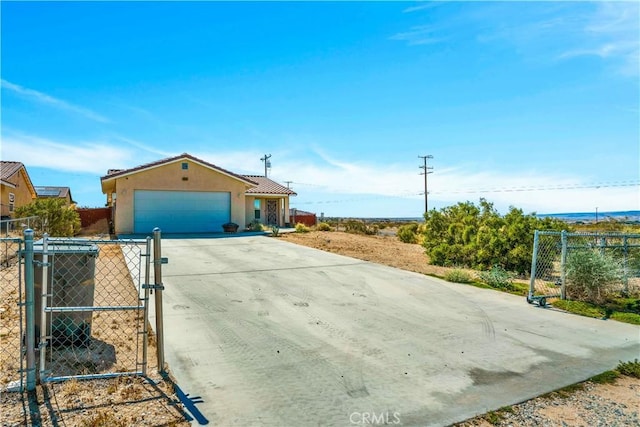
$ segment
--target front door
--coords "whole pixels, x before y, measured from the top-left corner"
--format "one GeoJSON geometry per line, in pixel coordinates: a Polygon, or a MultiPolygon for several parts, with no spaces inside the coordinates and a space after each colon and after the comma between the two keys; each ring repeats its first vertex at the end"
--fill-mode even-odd
{"type": "Polygon", "coordinates": [[[277,225],[278,223],[277,206],[278,205],[277,200],[267,200],[266,209],[266,223],[269,225],[277,225]]]}

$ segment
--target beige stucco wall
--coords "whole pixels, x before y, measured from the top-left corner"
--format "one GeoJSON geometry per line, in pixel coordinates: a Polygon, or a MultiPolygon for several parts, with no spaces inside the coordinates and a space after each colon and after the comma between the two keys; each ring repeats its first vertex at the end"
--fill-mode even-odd
{"type": "Polygon", "coordinates": [[[277,211],[278,225],[282,227],[283,226],[290,221],[289,214],[289,196],[258,196],[246,195],[246,224],[251,223],[255,218],[254,200],[259,199],[261,202],[260,210],[261,212],[259,221],[264,225],[266,222],[266,208],[267,200],[277,200],[277,211]]]}
{"type": "Polygon", "coordinates": [[[9,193],[14,193],[14,210],[21,206],[27,205],[33,201],[33,194],[30,189],[24,176],[24,172],[21,170],[13,175],[7,182],[13,183],[16,187],[12,188],[8,186],[0,184],[1,189],[0,192],[0,202],[1,204],[0,215],[15,218],[15,212],[9,212],[9,193]]]}
{"type": "Polygon", "coordinates": [[[189,160],[180,160],[176,162],[149,169],[115,179],[116,205],[114,223],[116,233],[133,233],[134,219],[134,190],[194,191],[221,192],[230,192],[231,208],[230,216],[232,221],[243,227],[246,216],[245,193],[247,185],[237,179],[228,176],[189,160]],[[189,164],[188,170],[183,170],[181,165],[184,161],[189,164]],[[183,181],[183,176],[189,179],[183,181]]]}

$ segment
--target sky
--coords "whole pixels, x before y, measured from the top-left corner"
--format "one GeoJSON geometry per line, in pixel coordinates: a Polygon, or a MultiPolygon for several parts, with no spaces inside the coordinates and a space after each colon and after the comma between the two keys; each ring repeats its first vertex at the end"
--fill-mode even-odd
{"type": "Polygon", "coordinates": [[[330,217],[420,217],[425,210],[423,156],[428,156],[428,208],[439,209],[460,202],[487,199],[503,214],[511,205],[532,213],[640,210],[640,3],[634,2],[6,2],[0,2],[1,26],[1,159],[24,162],[34,185],[69,186],[78,206],[97,207],[105,205],[99,179],[110,169],[130,168],[185,152],[238,174],[264,174],[263,156],[271,154],[269,177],[295,190],[290,206],[330,217]]]}

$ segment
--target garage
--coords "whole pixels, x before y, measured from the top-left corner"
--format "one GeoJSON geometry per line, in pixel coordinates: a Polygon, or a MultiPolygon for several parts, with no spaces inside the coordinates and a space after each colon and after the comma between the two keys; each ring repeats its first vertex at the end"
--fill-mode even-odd
{"type": "Polygon", "coordinates": [[[161,229],[163,233],[179,233],[218,232],[222,231],[222,224],[229,222],[231,213],[230,192],[169,191],[145,190],[134,190],[134,233],[147,233],[157,227],[161,229]]]}

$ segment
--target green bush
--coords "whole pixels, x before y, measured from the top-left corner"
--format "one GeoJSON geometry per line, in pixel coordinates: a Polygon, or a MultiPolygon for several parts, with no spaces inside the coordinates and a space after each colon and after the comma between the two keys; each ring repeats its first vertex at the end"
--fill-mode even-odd
{"type": "Polygon", "coordinates": [[[478,275],[480,279],[488,285],[494,288],[507,290],[511,289],[513,281],[513,275],[500,266],[496,265],[490,270],[479,272],[478,275]]]}
{"type": "Polygon", "coordinates": [[[418,230],[418,223],[411,223],[409,224],[403,225],[399,227],[396,235],[401,242],[405,243],[414,244],[418,242],[417,232],[418,230]]]}
{"type": "Polygon", "coordinates": [[[548,218],[540,219],[534,213],[525,215],[522,210],[512,207],[506,215],[502,216],[494,209],[493,204],[481,198],[478,206],[469,201],[444,208],[439,211],[432,210],[425,214],[425,224],[420,226],[418,240],[422,239],[422,243],[432,264],[447,266],[460,266],[469,268],[488,269],[497,264],[509,271],[525,274],[530,272],[534,234],[534,230],[557,230],[568,229],[567,224],[559,220],[548,218]]]}
{"type": "Polygon", "coordinates": [[[621,285],[624,272],[621,262],[614,258],[597,250],[588,249],[571,252],[567,258],[566,265],[566,288],[567,296],[571,299],[589,302],[597,304],[601,304],[614,294],[616,285],[621,285]]]}
{"type": "Polygon", "coordinates": [[[472,275],[465,271],[460,269],[454,269],[447,272],[444,279],[450,282],[467,284],[468,283],[472,283],[473,279],[472,275]]]}
{"type": "Polygon", "coordinates": [[[311,230],[305,224],[301,223],[297,223],[295,227],[296,234],[297,233],[307,233],[311,230]]]}
{"type": "Polygon", "coordinates": [[[332,230],[331,225],[325,222],[322,222],[317,225],[317,230],[320,231],[330,231],[332,230]]]}
{"type": "Polygon", "coordinates": [[[48,198],[46,199],[37,199],[27,205],[16,208],[15,215],[18,218],[23,218],[35,216],[39,218],[33,221],[33,228],[37,234],[47,233],[52,237],[71,237],[75,235],[80,231],[81,225],[80,216],[76,210],[66,205],[65,200],[56,198],[48,198]]]}

